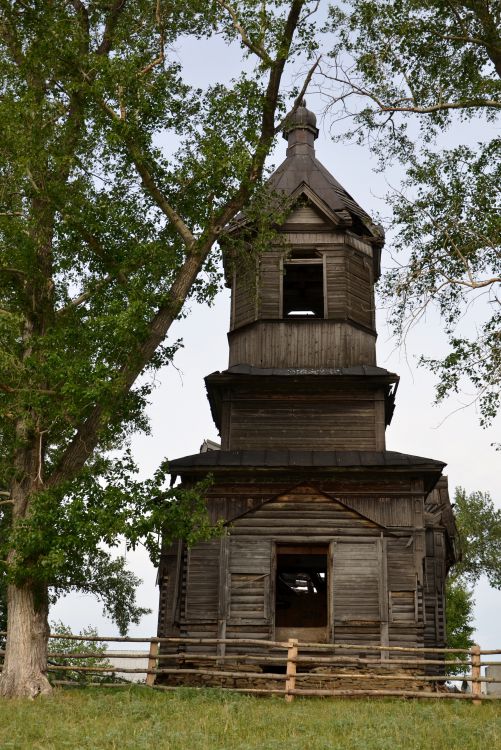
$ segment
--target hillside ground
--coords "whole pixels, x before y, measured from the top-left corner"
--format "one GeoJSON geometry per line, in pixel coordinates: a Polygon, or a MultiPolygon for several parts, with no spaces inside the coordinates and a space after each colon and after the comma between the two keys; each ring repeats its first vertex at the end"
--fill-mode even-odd
{"type": "Polygon", "coordinates": [[[487,750],[501,750],[501,701],[474,706],[466,701],[417,701],[390,699],[354,700],[302,698],[288,705],[280,698],[262,698],[212,690],[196,691],[191,689],[163,692],[137,687],[117,688],[57,688],[52,696],[34,701],[0,701],[0,750],[353,750],[487,750]]]}

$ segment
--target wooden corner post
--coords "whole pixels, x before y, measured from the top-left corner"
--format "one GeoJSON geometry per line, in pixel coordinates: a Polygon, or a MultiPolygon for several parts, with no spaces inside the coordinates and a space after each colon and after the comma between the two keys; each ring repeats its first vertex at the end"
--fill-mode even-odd
{"type": "Polygon", "coordinates": [[[475,645],[470,649],[472,666],[472,704],[477,705],[481,704],[481,661],[481,650],[479,645],[475,645]]]}
{"type": "Polygon", "coordinates": [[[146,685],[151,687],[155,684],[156,674],[150,671],[156,669],[159,650],[159,641],[153,638],[150,642],[150,646],[148,662],[147,670],[148,670],[146,678],[146,685]]]}
{"type": "Polygon", "coordinates": [[[291,691],[295,690],[297,663],[298,647],[299,639],[292,638],[288,640],[287,667],[286,671],[285,700],[287,702],[292,702],[294,698],[294,694],[291,691]]]}

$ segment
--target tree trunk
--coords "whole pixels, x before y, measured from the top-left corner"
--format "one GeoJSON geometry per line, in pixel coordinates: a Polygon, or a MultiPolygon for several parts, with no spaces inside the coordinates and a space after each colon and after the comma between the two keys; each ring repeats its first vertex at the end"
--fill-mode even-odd
{"type": "Polygon", "coordinates": [[[8,631],[5,658],[0,681],[0,695],[4,697],[25,697],[33,699],[38,695],[51,693],[52,688],[46,676],[47,666],[47,647],[49,630],[48,623],[48,592],[46,588],[39,585],[35,588],[26,583],[19,586],[8,584],[8,631]]]}

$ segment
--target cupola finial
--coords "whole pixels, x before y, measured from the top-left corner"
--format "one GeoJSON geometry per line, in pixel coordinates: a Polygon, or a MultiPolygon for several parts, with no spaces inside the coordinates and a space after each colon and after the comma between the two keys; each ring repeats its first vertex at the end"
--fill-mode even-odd
{"type": "Polygon", "coordinates": [[[288,146],[287,155],[290,156],[302,153],[307,153],[314,148],[314,140],[318,137],[319,131],[316,125],[316,117],[314,113],[306,108],[306,100],[303,98],[299,105],[289,116],[286,120],[283,133],[283,137],[288,141],[288,146]]]}

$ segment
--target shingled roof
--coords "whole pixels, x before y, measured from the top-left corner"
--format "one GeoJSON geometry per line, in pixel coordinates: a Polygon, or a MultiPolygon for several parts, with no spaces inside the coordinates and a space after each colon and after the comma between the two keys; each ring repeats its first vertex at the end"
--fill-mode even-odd
{"type": "Polygon", "coordinates": [[[280,449],[254,450],[243,449],[227,451],[216,450],[182,457],[169,462],[170,475],[202,474],[212,472],[245,471],[258,469],[277,470],[300,470],[308,467],[309,474],[313,469],[320,472],[359,469],[381,471],[415,472],[425,479],[426,491],[430,491],[441,475],[445,463],[429,458],[391,451],[321,451],[280,449]]]}
{"type": "MultiPolygon", "coordinates": [[[[310,200],[314,196],[317,207],[326,211],[327,215],[335,215],[340,222],[351,224],[355,233],[364,235],[377,246],[384,244],[384,232],[382,227],[374,223],[370,216],[355,200],[326,168],[315,158],[314,141],[318,135],[315,114],[307,109],[305,102],[289,116],[283,135],[288,141],[287,157],[268,180],[267,184],[270,188],[297,199],[304,192],[310,200]]],[[[246,223],[245,213],[240,213],[229,228],[229,233],[246,223]]]]}

